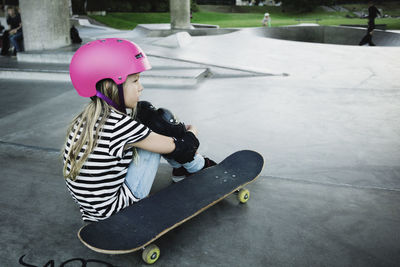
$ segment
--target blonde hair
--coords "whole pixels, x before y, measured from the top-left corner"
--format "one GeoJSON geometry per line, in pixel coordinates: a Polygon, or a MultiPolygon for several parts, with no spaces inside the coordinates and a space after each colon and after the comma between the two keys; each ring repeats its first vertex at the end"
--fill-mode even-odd
{"type": "MultiPolygon", "coordinates": [[[[113,108],[110,106],[103,100],[98,97],[93,97],[91,102],[87,104],[83,111],[78,115],[74,117],[68,128],[64,148],[65,150],[69,142],[69,149],[68,153],[64,158],[63,174],[65,179],[75,180],[88,157],[96,146],[100,131],[102,131],[104,125],[113,108]],[[84,150],[83,154],[81,153],[82,149],[84,150]],[[73,138],[69,138],[70,134],[73,138]]],[[[109,98],[115,103],[119,105],[118,89],[116,84],[110,79],[106,79],[98,82],[96,85],[97,90],[109,98]]],[[[131,116],[134,117],[135,113],[134,111],[131,116]]]]}

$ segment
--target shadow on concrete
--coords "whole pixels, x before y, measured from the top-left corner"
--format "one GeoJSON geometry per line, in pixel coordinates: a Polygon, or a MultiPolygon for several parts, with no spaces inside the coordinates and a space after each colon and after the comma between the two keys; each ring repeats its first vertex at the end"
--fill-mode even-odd
{"type": "MultiPolygon", "coordinates": [[[[358,45],[360,41],[366,33],[366,29],[359,28],[332,26],[286,26],[286,27],[258,28],[248,29],[258,36],[286,40],[306,42],[331,44],[350,45],[358,45]]],[[[400,34],[392,32],[388,32],[380,30],[375,30],[373,34],[373,42],[378,46],[400,46],[400,34]]]]}

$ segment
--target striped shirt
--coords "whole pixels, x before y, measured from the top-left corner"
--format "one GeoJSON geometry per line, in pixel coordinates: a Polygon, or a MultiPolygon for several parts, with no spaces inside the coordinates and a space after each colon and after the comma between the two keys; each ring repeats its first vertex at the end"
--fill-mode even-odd
{"type": "MultiPolygon", "coordinates": [[[[99,137],[96,146],[83,165],[75,181],[66,178],[66,183],[69,191],[75,201],[80,206],[80,210],[84,221],[97,221],[105,219],[115,213],[139,200],[132,193],[124,182],[130,162],[132,161],[133,153],[132,149],[124,150],[125,145],[134,143],[144,139],[151,133],[150,129],[143,125],[135,121],[130,117],[124,114],[118,113],[112,110],[103,127],[102,131],[99,132],[99,137]]],[[[69,135],[64,152],[64,165],[70,148],[70,144],[73,137],[72,131],[69,135]]],[[[81,157],[86,147],[85,145],[79,155],[81,157]]],[[[67,171],[70,171],[70,164],[68,164],[67,171]]]]}

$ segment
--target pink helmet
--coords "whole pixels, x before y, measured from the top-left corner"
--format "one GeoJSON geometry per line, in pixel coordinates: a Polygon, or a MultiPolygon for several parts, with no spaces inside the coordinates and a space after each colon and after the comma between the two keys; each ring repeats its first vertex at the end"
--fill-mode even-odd
{"type": "Polygon", "coordinates": [[[96,83],[107,78],[112,79],[117,85],[121,85],[126,80],[128,75],[145,71],[150,69],[151,67],[145,54],[140,47],[131,41],[115,38],[110,38],[90,42],[80,47],[73,56],[69,67],[71,80],[79,95],[85,97],[91,97],[97,95],[96,87],[96,83]]]}

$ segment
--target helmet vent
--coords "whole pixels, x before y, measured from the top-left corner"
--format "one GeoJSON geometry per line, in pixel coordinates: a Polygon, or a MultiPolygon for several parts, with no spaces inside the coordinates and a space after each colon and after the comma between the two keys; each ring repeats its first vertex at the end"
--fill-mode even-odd
{"type": "Polygon", "coordinates": [[[122,43],[124,41],[119,39],[118,38],[117,42],[122,43]]]}
{"type": "Polygon", "coordinates": [[[142,53],[140,53],[135,56],[136,59],[140,59],[140,58],[144,57],[142,53]]]}

